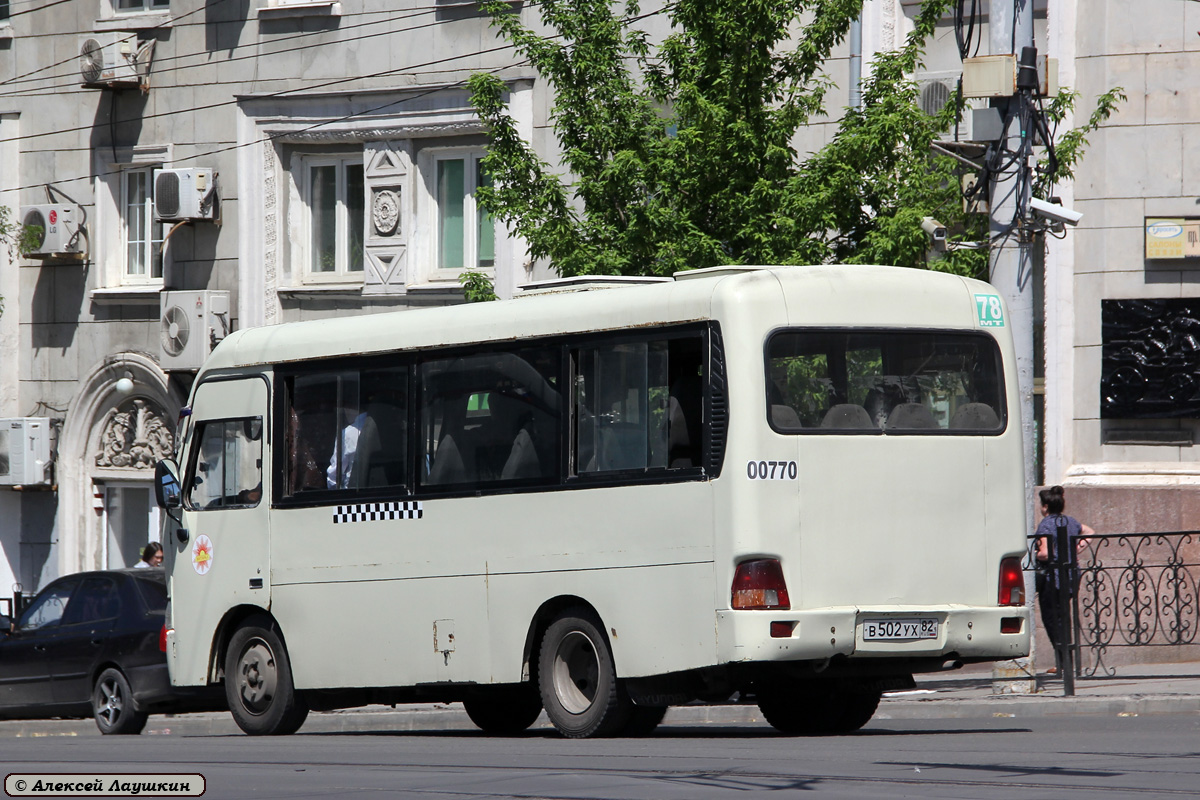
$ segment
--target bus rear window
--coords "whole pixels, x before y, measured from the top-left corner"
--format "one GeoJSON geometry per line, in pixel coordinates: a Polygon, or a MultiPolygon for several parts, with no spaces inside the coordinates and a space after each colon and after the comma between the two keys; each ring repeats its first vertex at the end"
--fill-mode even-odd
{"type": "Polygon", "coordinates": [[[1000,356],[993,338],[971,332],[869,330],[793,330],[772,335],[767,348],[767,414],[772,428],[781,433],[996,434],[1005,428],[1005,408],[1000,356]]]}

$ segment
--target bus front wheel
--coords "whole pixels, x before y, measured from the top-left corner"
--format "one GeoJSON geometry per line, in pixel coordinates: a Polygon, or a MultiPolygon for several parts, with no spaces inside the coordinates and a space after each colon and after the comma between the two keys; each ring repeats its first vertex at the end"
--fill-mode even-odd
{"type": "Polygon", "coordinates": [[[586,608],[574,608],[561,613],[548,627],[542,641],[538,665],[538,680],[544,708],[550,721],[561,734],[569,738],[585,738],[618,733],[628,721],[632,708],[632,702],[617,679],[612,653],[601,622],[595,614],[586,608]]]}
{"type": "Polygon", "coordinates": [[[290,661],[274,620],[264,615],[255,615],[244,622],[231,638],[225,660],[225,692],[229,708],[238,726],[248,735],[285,735],[294,733],[304,722],[308,713],[307,706],[294,690],[290,661]]]}

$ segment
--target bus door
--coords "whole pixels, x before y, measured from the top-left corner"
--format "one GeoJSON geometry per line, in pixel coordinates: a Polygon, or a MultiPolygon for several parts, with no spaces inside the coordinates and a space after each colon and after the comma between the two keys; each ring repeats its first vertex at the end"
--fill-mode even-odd
{"type": "Polygon", "coordinates": [[[270,561],[269,506],[264,494],[264,460],[268,455],[268,385],[263,377],[229,380],[211,380],[198,387],[193,400],[191,434],[183,470],[183,526],[187,536],[175,535],[164,545],[175,556],[169,572],[173,634],[169,655],[173,682],[180,685],[204,684],[208,653],[217,626],[227,610],[240,604],[270,608],[270,561]]]}

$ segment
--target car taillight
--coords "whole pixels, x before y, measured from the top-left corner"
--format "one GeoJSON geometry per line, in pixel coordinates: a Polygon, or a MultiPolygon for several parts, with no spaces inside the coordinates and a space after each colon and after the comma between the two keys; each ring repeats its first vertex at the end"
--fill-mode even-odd
{"type": "Polygon", "coordinates": [[[160,652],[167,652],[167,638],[168,630],[166,625],[164,624],[160,630],[159,643],[160,652]]]}
{"type": "Polygon", "coordinates": [[[1025,606],[1025,596],[1024,577],[1021,565],[1021,559],[1017,557],[1010,557],[1002,560],[1000,567],[999,590],[999,606],[1025,606]]]}
{"type": "Polygon", "coordinates": [[[731,595],[731,608],[743,610],[790,610],[790,602],[780,563],[777,559],[757,559],[740,563],[736,569],[732,584],[731,595]]]}

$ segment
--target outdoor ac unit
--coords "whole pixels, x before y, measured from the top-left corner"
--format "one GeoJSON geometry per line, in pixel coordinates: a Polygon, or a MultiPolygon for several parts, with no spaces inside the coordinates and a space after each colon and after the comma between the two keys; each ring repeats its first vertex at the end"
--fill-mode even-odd
{"type": "Polygon", "coordinates": [[[199,291],[171,291],[161,293],[161,367],[168,371],[185,371],[199,369],[211,351],[212,347],[229,333],[229,292],[203,290],[199,291]]]}
{"type": "Polygon", "coordinates": [[[0,418],[0,486],[23,486],[42,485],[50,483],[51,450],[50,445],[50,420],[46,418],[0,418]]]}
{"type": "Polygon", "coordinates": [[[82,40],[80,50],[80,72],[83,83],[88,86],[103,87],[142,86],[148,78],[150,63],[155,43],[153,39],[140,43],[135,35],[127,32],[109,32],[90,35],[82,40]]]}
{"type": "Polygon", "coordinates": [[[21,210],[21,217],[24,227],[37,229],[36,236],[29,249],[21,254],[33,258],[45,258],[68,255],[80,255],[85,253],[85,238],[81,234],[75,206],[52,204],[25,206],[21,210]]]}
{"type": "Polygon", "coordinates": [[[154,216],[159,221],[210,220],[218,217],[218,199],[215,172],[211,168],[198,169],[156,169],[153,174],[154,184],[154,216]]]}

